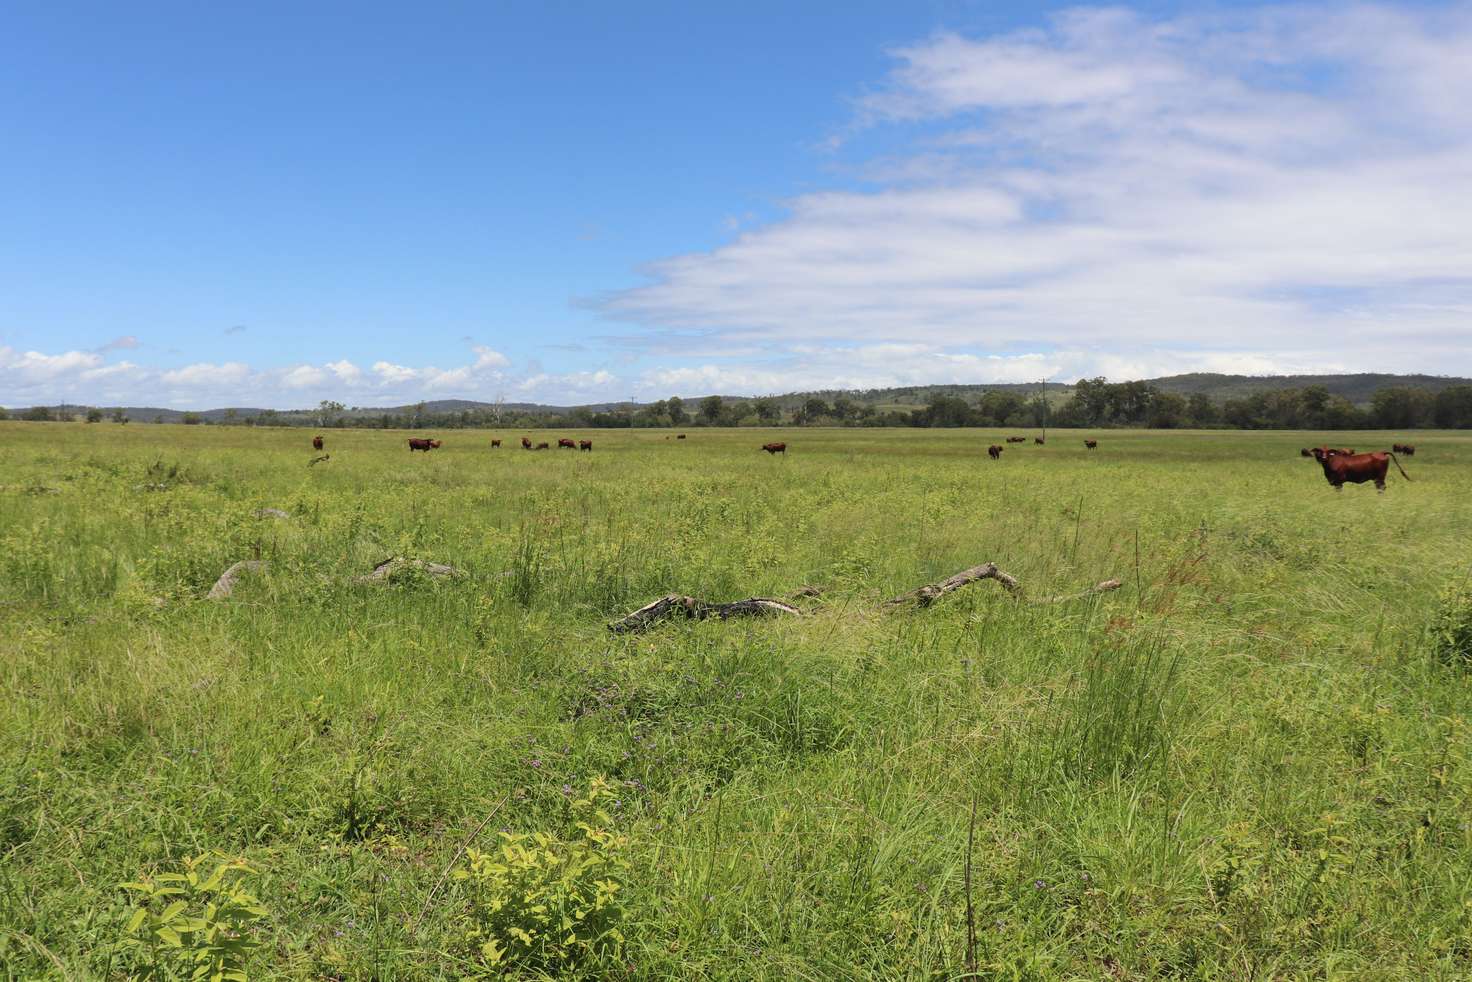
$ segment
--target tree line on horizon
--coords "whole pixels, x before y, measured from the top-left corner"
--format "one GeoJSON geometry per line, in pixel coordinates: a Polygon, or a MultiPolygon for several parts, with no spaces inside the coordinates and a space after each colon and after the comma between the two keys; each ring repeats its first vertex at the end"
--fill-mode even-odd
{"type": "MultiPolygon", "coordinates": [[[[1148,381],[1111,382],[1098,377],[1078,380],[1066,402],[1054,405],[1044,394],[1026,396],[1014,390],[987,390],[975,399],[946,394],[934,394],[926,404],[912,409],[879,407],[840,394],[830,400],[815,395],[797,399],[708,397],[688,402],[676,396],[634,408],[599,411],[582,407],[558,413],[504,412],[491,408],[433,413],[423,403],[401,410],[349,410],[339,402],[323,401],[315,410],[264,411],[248,416],[229,409],[213,421],[198,413],[183,413],[180,421],[187,425],[291,426],[317,428],[423,429],[493,428],[518,429],[720,427],[756,426],[971,427],[1085,427],[1354,430],[1365,429],[1472,428],[1472,385],[1453,385],[1435,392],[1416,386],[1387,386],[1375,390],[1367,406],[1359,406],[1319,385],[1268,390],[1218,401],[1201,392],[1188,396],[1163,390],[1148,381]]],[[[83,416],[87,422],[130,422],[123,409],[88,408],[75,414],[37,405],[14,416],[19,420],[46,421],[83,416]]],[[[0,407],[0,420],[11,417],[0,407]]]]}

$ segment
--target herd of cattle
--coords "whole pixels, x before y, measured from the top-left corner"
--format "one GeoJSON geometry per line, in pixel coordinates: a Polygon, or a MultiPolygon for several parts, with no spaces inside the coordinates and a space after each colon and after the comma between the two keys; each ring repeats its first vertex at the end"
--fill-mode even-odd
{"type": "MultiPolygon", "coordinates": [[[[1415,445],[1394,443],[1391,451],[1358,453],[1354,449],[1323,446],[1301,449],[1300,456],[1307,458],[1312,457],[1320,463],[1327,481],[1337,490],[1342,490],[1345,483],[1358,484],[1373,481],[1378,491],[1383,492],[1390,462],[1394,462],[1397,469],[1407,481],[1411,480],[1400,464],[1396,455],[1415,456],[1415,445]]],[[[409,452],[420,451],[427,452],[442,446],[440,439],[408,438],[409,452]]],[[[557,441],[558,449],[574,449],[591,452],[593,446],[591,440],[562,438],[557,441]]],[[[760,449],[772,455],[786,453],[786,442],[771,442],[761,445],[760,449]]],[[[521,447],[526,450],[550,450],[549,442],[533,443],[528,437],[521,437],[521,447]]],[[[1002,445],[992,444],[986,449],[990,459],[999,460],[1004,449],[1002,445]]],[[[319,451],[324,448],[324,438],[318,434],[312,440],[312,448],[319,451]]],[[[1006,444],[1023,444],[1028,440],[1025,436],[1006,437],[1006,444]]],[[[1086,438],[1083,442],[1088,451],[1096,449],[1099,441],[1086,438]]],[[[1043,437],[1035,437],[1032,442],[1038,446],[1046,445],[1043,437]]],[[[491,439],[491,448],[500,448],[501,439],[491,439]]],[[[679,433],[675,439],[686,440],[686,434],[679,433]]]]}

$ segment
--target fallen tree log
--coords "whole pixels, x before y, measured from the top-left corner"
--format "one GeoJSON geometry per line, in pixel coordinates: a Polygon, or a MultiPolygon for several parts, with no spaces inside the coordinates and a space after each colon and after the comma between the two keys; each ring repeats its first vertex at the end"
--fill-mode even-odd
{"type": "Polygon", "coordinates": [[[432,577],[459,577],[464,575],[463,571],[451,566],[403,557],[392,557],[378,564],[368,573],[354,578],[353,583],[372,583],[386,581],[396,574],[408,569],[414,569],[432,577]]]}
{"type": "Polygon", "coordinates": [[[615,633],[626,633],[642,631],[661,620],[681,614],[690,619],[701,620],[713,617],[724,619],[739,616],[801,615],[802,611],[784,602],[767,598],[750,598],[727,603],[715,603],[677,594],[669,594],[650,603],[608,625],[609,630],[615,633]]]}
{"type": "Polygon", "coordinates": [[[948,593],[974,582],[985,579],[996,579],[1012,596],[1019,596],[1021,588],[1016,579],[998,568],[995,563],[988,562],[959,572],[944,580],[923,586],[885,602],[881,607],[888,608],[912,604],[924,608],[948,593]]]}
{"type": "MultiPolygon", "coordinates": [[[[607,625],[615,633],[629,633],[642,631],[660,621],[681,613],[689,619],[702,620],[713,616],[723,619],[734,616],[803,615],[804,611],[785,602],[767,598],[752,598],[726,603],[714,603],[679,594],[668,594],[607,625]]],[[[941,581],[923,586],[884,602],[880,607],[886,609],[912,605],[922,609],[949,593],[975,582],[988,579],[998,581],[1013,599],[1023,599],[1023,588],[1016,578],[1002,570],[994,563],[988,562],[959,572],[941,581]]],[[[1029,602],[1042,604],[1061,603],[1115,590],[1122,585],[1121,580],[1109,579],[1079,593],[1035,599],[1029,602]]],[[[821,591],[811,587],[804,587],[793,594],[792,599],[820,596],[821,591]]]]}
{"type": "Polygon", "coordinates": [[[238,562],[229,567],[219,578],[205,597],[209,600],[218,600],[228,598],[233,592],[240,578],[245,575],[264,571],[268,566],[266,562],[258,560],[247,560],[238,562]]]}

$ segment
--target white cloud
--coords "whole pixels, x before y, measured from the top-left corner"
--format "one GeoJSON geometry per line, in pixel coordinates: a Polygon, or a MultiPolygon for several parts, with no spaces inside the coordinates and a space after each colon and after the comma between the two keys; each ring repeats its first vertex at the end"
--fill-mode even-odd
{"type": "Polygon", "coordinates": [[[49,355],[34,351],[18,352],[7,346],[0,346],[0,372],[6,380],[20,388],[24,388],[41,384],[102,366],[103,357],[93,352],[70,351],[55,355],[49,355]]]}
{"type": "Polygon", "coordinates": [[[318,387],[327,379],[328,373],[322,369],[309,365],[299,365],[285,372],[280,379],[280,384],[289,389],[304,389],[318,387]]]}
{"type": "Polygon", "coordinates": [[[251,374],[249,366],[239,362],[229,362],[221,364],[207,363],[202,362],[186,366],[182,368],[163,372],[159,378],[166,386],[191,387],[226,387],[238,385],[246,380],[251,374]]]}
{"type": "Polygon", "coordinates": [[[784,218],[741,234],[722,247],[656,262],[652,282],[605,299],[605,313],[667,331],[698,330],[706,344],[737,337],[765,345],[897,343],[921,336],[982,371],[1011,363],[986,360],[990,353],[1064,349],[1090,353],[1091,364],[1251,365],[1262,371],[1333,364],[1472,373],[1466,309],[1472,299],[1472,102],[1447,95],[1472,89],[1472,6],[1439,11],[1324,6],[1152,20],[1119,9],[1073,11],[1054,18],[1048,28],[974,40],[947,33],[897,50],[895,72],[859,105],[864,126],[927,124],[909,154],[860,167],[881,184],[872,192],[822,192],[796,198],[784,218]]]}

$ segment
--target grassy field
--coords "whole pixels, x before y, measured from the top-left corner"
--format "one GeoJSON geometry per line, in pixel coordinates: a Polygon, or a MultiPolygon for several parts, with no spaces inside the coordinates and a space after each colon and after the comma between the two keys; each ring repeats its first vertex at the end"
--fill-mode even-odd
{"type": "MultiPolygon", "coordinates": [[[[1102,432],[1092,454],[1068,431],[986,460],[987,431],[863,430],[591,432],[594,452],[521,452],[518,433],[447,432],[442,450],[410,456],[402,432],[328,431],[329,461],[309,468],[311,432],[219,427],[0,423],[0,964],[11,978],[115,978],[244,965],[252,978],[403,979],[551,975],[644,979],[942,979],[966,977],[968,829],[976,975],[989,979],[1469,979],[1472,963],[1472,672],[1438,651],[1434,625],[1459,616],[1443,592],[1468,586],[1472,525],[1472,435],[1418,433],[1407,481],[1332,491],[1294,433],[1102,432]],[[640,635],[611,635],[606,622],[672,590],[714,600],[787,595],[805,584],[824,590],[805,618],[666,623],[640,635]],[[991,559],[1038,598],[1119,577],[1124,588],[1084,600],[1040,605],[981,581],[923,610],[880,612],[878,601],[991,559]],[[465,576],[439,580],[410,569],[384,583],[353,581],[390,555],[455,565],[465,576]],[[227,565],[256,557],[270,564],[223,602],[203,599],[227,565]],[[785,459],[756,449],[773,437],[789,442],[785,459]]],[[[1357,449],[1387,446],[1391,434],[1338,434],[1357,449]]]]}

